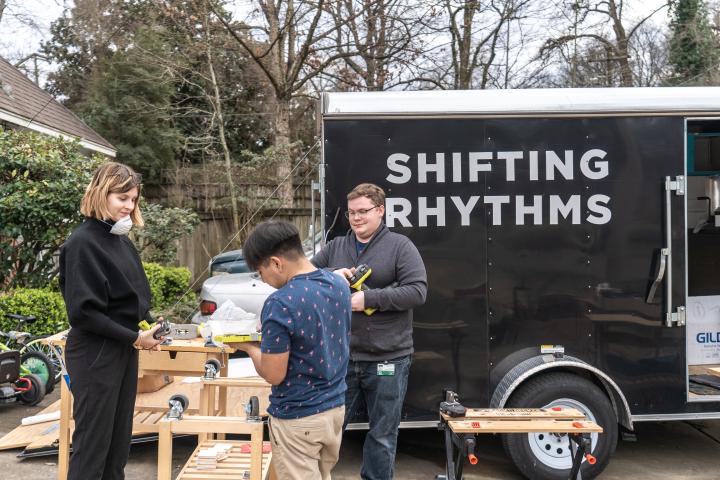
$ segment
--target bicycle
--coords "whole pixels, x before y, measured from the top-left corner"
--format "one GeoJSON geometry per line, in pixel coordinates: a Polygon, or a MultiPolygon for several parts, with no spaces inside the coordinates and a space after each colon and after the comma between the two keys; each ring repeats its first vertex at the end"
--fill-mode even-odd
{"type": "Polygon", "coordinates": [[[32,374],[37,375],[43,383],[45,395],[51,393],[60,377],[58,354],[49,346],[42,344],[41,340],[47,336],[34,336],[29,333],[19,330],[22,324],[29,324],[35,321],[37,317],[14,314],[5,314],[6,318],[17,320],[17,325],[15,329],[7,332],[0,331],[0,337],[8,339],[8,343],[0,343],[0,352],[5,352],[17,350],[20,356],[20,375],[25,376],[32,374]]]}

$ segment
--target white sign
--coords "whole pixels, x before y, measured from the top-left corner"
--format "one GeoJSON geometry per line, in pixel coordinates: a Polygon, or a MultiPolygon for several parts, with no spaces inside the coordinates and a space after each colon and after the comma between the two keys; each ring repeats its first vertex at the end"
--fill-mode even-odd
{"type": "Polygon", "coordinates": [[[688,352],[688,365],[720,364],[720,296],[698,296],[696,297],[688,297],[687,320],[688,352]]]}

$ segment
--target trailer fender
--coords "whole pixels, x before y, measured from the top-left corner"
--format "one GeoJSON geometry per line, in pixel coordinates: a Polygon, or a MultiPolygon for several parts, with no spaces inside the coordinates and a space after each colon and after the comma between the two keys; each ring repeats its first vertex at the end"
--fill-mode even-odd
{"type": "Polygon", "coordinates": [[[495,389],[490,402],[490,408],[503,408],[515,390],[528,379],[541,373],[560,370],[564,371],[589,373],[602,384],[612,405],[619,423],[627,429],[632,430],[633,426],[630,409],[625,396],[616,383],[606,374],[597,368],[577,358],[569,356],[558,358],[551,355],[540,355],[528,359],[520,363],[507,372],[495,389]]]}

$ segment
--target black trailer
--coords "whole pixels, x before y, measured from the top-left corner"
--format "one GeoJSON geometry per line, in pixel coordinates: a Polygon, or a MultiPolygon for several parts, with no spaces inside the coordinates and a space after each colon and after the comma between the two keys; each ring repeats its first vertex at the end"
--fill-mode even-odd
{"type": "MultiPolygon", "coordinates": [[[[469,406],[536,407],[560,404],[579,408],[604,427],[606,433],[593,439],[593,453],[600,461],[583,472],[592,477],[602,470],[614,450],[619,426],[632,430],[634,422],[720,418],[720,377],[711,370],[720,364],[720,180],[720,97],[720,88],[589,89],[328,93],[321,99],[323,221],[329,238],[348,231],[343,214],[346,193],[359,182],[374,182],[387,190],[386,224],[411,238],[422,255],[429,273],[428,303],[414,313],[415,350],[402,427],[435,426],[438,406],[443,388],[456,390],[469,406]]],[[[521,471],[531,478],[566,478],[571,464],[566,440],[551,434],[505,436],[506,449],[521,471]]]]}

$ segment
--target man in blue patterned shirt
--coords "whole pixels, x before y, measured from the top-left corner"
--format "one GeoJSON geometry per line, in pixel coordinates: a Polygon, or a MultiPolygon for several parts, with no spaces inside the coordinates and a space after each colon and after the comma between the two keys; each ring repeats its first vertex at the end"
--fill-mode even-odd
{"type": "Polygon", "coordinates": [[[340,276],[314,267],[305,257],[297,229],[290,222],[268,221],[257,226],[243,246],[243,254],[249,266],[258,271],[263,281],[278,289],[266,299],[261,315],[263,340],[259,343],[242,343],[231,345],[247,352],[260,376],[273,385],[268,409],[270,438],[273,446],[273,463],[280,479],[330,479],[330,473],[338,459],[342,434],[346,385],[345,380],[349,355],[349,338],[351,313],[350,292],[347,282],[340,276]]]}

